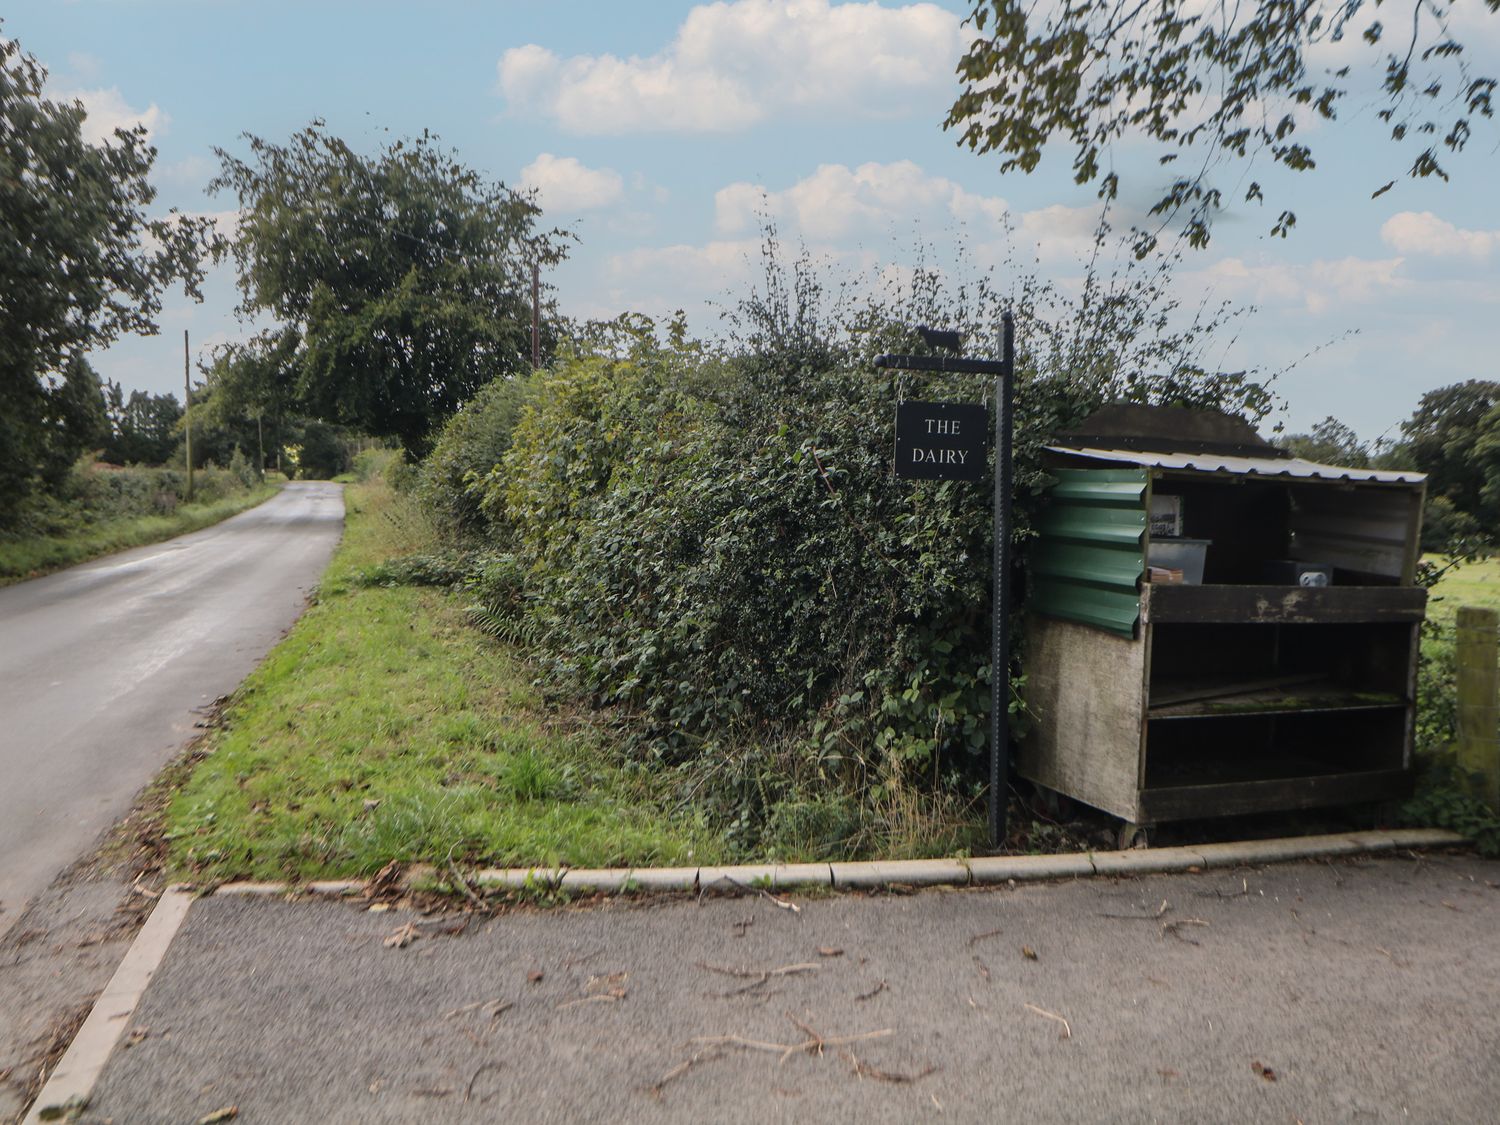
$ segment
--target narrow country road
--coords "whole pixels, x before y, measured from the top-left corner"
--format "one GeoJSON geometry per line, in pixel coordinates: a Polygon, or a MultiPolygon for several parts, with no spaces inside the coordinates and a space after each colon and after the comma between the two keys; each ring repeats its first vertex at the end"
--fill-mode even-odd
{"type": "Polygon", "coordinates": [[[129,809],[132,797],[192,734],[202,708],[233,689],[299,615],[308,590],[320,576],[342,531],[343,503],[340,485],[299,481],[258,507],[204,531],[113,556],[0,590],[0,936],[19,918],[27,903],[129,809]]]}

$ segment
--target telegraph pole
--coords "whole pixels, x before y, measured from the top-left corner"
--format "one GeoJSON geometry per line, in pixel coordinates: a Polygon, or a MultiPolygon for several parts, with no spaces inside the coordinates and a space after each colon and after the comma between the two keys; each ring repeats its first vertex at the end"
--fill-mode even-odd
{"type": "Polygon", "coordinates": [[[188,330],[184,328],[184,383],[185,389],[184,408],[186,471],[186,500],[190,502],[193,497],[193,463],[191,433],[191,417],[190,413],[191,401],[190,368],[189,335],[188,330]]]}

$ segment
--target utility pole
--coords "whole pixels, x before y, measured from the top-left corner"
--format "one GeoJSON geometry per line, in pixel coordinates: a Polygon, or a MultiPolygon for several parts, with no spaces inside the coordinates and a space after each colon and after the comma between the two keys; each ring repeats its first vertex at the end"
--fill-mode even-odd
{"type": "Polygon", "coordinates": [[[184,328],[184,384],[185,388],[184,407],[184,415],[186,450],[186,500],[190,502],[193,497],[193,463],[191,433],[191,417],[190,412],[191,402],[189,332],[184,328]]]}
{"type": "Polygon", "coordinates": [[[532,363],[534,372],[539,366],[539,263],[533,260],[532,267],[532,320],[531,329],[532,363]]]}

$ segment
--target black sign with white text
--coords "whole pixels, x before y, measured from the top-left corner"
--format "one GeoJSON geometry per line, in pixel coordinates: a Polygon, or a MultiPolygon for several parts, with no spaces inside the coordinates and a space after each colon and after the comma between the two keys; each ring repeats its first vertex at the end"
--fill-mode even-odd
{"type": "Polygon", "coordinates": [[[897,403],[894,475],[898,478],[936,480],[981,480],[986,474],[986,442],[989,425],[989,412],[985,406],[973,403],[903,401],[897,403]]]}

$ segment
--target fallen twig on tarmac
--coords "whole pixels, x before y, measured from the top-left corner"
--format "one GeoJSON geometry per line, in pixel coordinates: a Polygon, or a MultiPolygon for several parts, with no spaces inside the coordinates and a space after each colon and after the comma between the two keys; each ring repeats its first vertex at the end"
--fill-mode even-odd
{"type": "Polygon", "coordinates": [[[481,1074],[488,1070],[497,1070],[501,1069],[502,1064],[492,1061],[481,1064],[473,1073],[466,1086],[463,1101],[468,1104],[471,1100],[475,1084],[481,1074]]]}
{"type": "Polygon", "coordinates": [[[809,1038],[800,1042],[789,1044],[768,1042],[735,1035],[696,1037],[692,1042],[708,1046],[737,1047],[779,1054],[781,1064],[795,1054],[804,1053],[821,1056],[825,1048],[845,1046],[849,1044],[887,1037],[895,1032],[890,1028],[844,1036],[825,1036],[785,1012],[788,1019],[809,1038]]]}
{"type": "Polygon", "coordinates": [[[887,980],[883,979],[878,982],[874,988],[867,992],[860,994],[854,998],[858,1001],[868,1001],[888,988],[887,980]]]}
{"type": "Polygon", "coordinates": [[[705,970],[740,979],[748,980],[752,982],[743,987],[718,994],[722,997],[731,997],[751,991],[764,985],[773,977],[777,977],[818,971],[820,966],[813,963],[790,964],[771,969],[763,970],[738,969],[698,962],[697,966],[705,970]]]}
{"type": "Polygon", "coordinates": [[[973,935],[968,940],[967,944],[971,947],[979,942],[1002,934],[1003,930],[999,928],[973,935]]]}
{"type": "Polygon", "coordinates": [[[1168,901],[1163,899],[1155,914],[1150,915],[1142,914],[1130,914],[1098,913],[1098,917],[1122,920],[1158,920],[1171,909],[1168,901]]]}
{"type": "Polygon", "coordinates": [[[671,1069],[646,1090],[654,1096],[660,1099],[664,1087],[669,1083],[677,1079],[701,1063],[711,1061],[722,1056],[723,1052],[720,1048],[711,1047],[697,1053],[671,1069]]]}
{"type": "Polygon", "coordinates": [[[626,998],[628,992],[623,983],[628,979],[628,972],[621,971],[605,975],[592,977],[585,986],[586,995],[557,1005],[555,1010],[561,1010],[584,1004],[598,1002],[617,1002],[626,998]]]}
{"type": "Polygon", "coordinates": [[[761,893],[764,897],[781,909],[790,911],[796,914],[800,914],[801,910],[800,906],[788,900],[779,899],[763,889],[761,893]]]}
{"type": "MultiPolygon", "coordinates": [[[[777,1043],[735,1035],[703,1036],[690,1040],[701,1048],[672,1068],[645,1090],[659,1099],[665,1087],[699,1065],[722,1057],[727,1049],[736,1048],[780,1055],[778,1065],[799,1052],[821,1057],[825,1048],[844,1048],[851,1044],[887,1037],[895,1033],[889,1028],[843,1036],[826,1036],[786,1012],[786,1017],[808,1038],[796,1043],[777,1043]]],[[[856,1075],[899,1084],[906,1084],[917,1081],[938,1069],[934,1064],[913,1075],[884,1071],[862,1062],[851,1053],[840,1049],[840,1055],[850,1062],[856,1075]]]]}
{"type": "Polygon", "coordinates": [[[930,1063],[922,1070],[913,1074],[886,1071],[859,1060],[851,1051],[841,1051],[841,1056],[849,1062],[855,1075],[861,1078],[869,1078],[893,1084],[912,1084],[938,1071],[940,1067],[930,1063]]]}
{"type": "Polygon", "coordinates": [[[1220,899],[1231,899],[1248,896],[1248,879],[1242,879],[1242,890],[1226,893],[1218,888],[1212,888],[1208,891],[1202,891],[1194,892],[1200,897],[1214,897],[1220,899]]]}
{"type": "Polygon", "coordinates": [[[496,1019],[507,1010],[513,1007],[513,1002],[494,999],[477,1001],[446,1012],[442,1018],[449,1019],[485,1008],[490,1008],[490,1019],[496,1019]]]}
{"type": "Polygon", "coordinates": [[[1182,927],[1190,926],[1207,927],[1211,924],[1208,921],[1196,918],[1184,918],[1163,923],[1161,927],[1161,933],[1163,937],[1170,935],[1178,940],[1191,945],[1200,945],[1200,942],[1184,936],[1180,933],[1182,927]]]}
{"type": "Polygon", "coordinates": [[[1023,1005],[1027,1010],[1061,1024],[1064,1032],[1059,1037],[1063,1039],[1071,1039],[1071,1026],[1065,1017],[1041,1008],[1028,1002],[1023,1005]]]}
{"type": "Polygon", "coordinates": [[[564,969],[574,967],[585,962],[593,959],[601,955],[606,951],[601,947],[587,954],[571,956],[560,962],[560,967],[564,969]]]}

